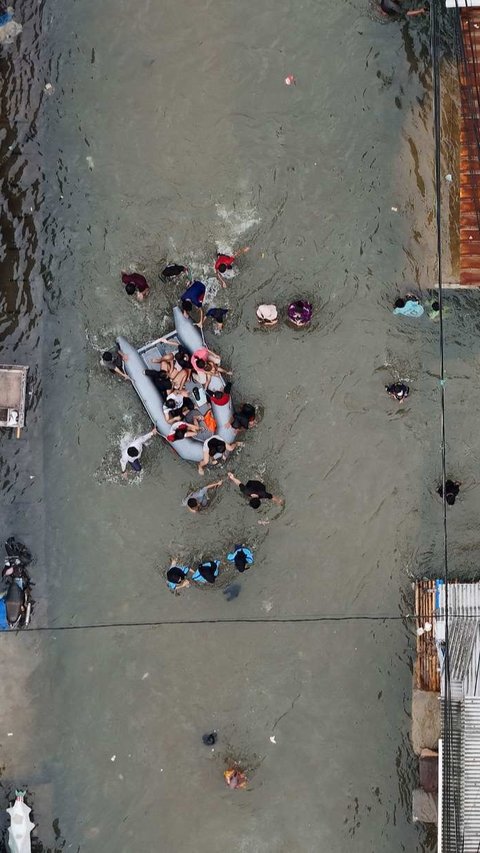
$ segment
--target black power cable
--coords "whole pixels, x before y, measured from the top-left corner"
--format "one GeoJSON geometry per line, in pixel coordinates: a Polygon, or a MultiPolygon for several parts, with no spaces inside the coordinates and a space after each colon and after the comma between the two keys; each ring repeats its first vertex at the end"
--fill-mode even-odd
{"type": "Polygon", "coordinates": [[[446,491],[446,430],[445,421],[446,411],[445,388],[445,346],[443,312],[443,287],[442,242],[441,226],[442,222],[441,195],[441,96],[439,62],[439,46],[438,7],[442,0],[433,0],[431,7],[431,45],[434,112],[435,166],[436,236],[438,272],[440,376],[441,427],[442,499],[443,556],[444,572],[444,620],[445,630],[444,653],[444,685],[443,720],[444,742],[444,777],[443,800],[445,806],[443,810],[444,818],[443,835],[448,845],[453,840],[456,853],[461,849],[461,843],[459,812],[458,781],[455,774],[454,735],[454,725],[451,692],[449,633],[449,604],[448,537],[446,491]],[[450,806],[453,811],[453,839],[450,806]]]}

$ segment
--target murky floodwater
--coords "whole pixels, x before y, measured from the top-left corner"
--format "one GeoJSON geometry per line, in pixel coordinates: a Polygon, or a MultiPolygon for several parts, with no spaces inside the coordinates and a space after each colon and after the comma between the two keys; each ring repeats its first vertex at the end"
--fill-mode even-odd
{"type": "MultiPolygon", "coordinates": [[[[191,623],[2,637],[2,684],[17,684],[3,705],[1,738],[4,795],[17,784],[29,785],[44,848],[99,852],[237,850],[243,853],[341,853],[353,842],[361,853],[432,849],[427,833],[410,822],[410,791],[416,775],[408,741],[412,638],[402,621],[274,622],[326,615],[402,615],[412,574],[438,570],[441,514],[433,493],[439,465],[437,324],[398,320],[389,313],[392,300],[411,286],[427,289],[435,274],[432,211],[432,155],[427,22],[383,26],[363,2],[173,3],[27,2],[15,11],[24,31],[1,58],[5,97],[1,133],[3,215],[1,337],[6,357],[32,365],[29,426],[20,442],[2,436],[2,534],[17,533],[38,555],[35,624],[55,626],[168,621],[191,623]],[[263,420],[228,466],[243,478],[258,474],[287,499],[284,510],[255,514],[227,484],[207,514],[196,518],[181,508],[181,498],[200,478],[158,441],[145,452],[143,477],[127,483],[118,475],[117,447],[123,433],[147,431],[147,418],[129,386],[101,372],[98,355],[121,333],[139,344],[164,332],[182,285],[159,282],[162,260],[187,261],[197,276],[209,275],[215,249],[246,245],[252,248],[220,303],[231,309],[223,336],[209,340],[235,372],[235,393],[262,406],[263,420]],[[171,554],[221,556],[239,539],[255,547],[257,561],[230,602],[220,589],[170,596],[160,575],[171,554]],[[316,307],[315,326],[305,334],[281,327],[267,334],[255,328],[254,307],[260,301],[285,302],[305,293],[316,307]],[[144,270],[154,289],[145,306],[128,301],[118,280],[121,268],[144,270]],[[251,768],[250,790],[231,794],[222,782],[223,761],[232,754],[251,768]],[[392,377],[408,378],[413,394],[401,410],[389,403],[382,386],[392,377]],[[214,754],[202,746],[201,734],[212,727],[221,734],[214,754]],[[297,86],[284,86],[285,75],[295,74],[297,86]]],[[[478,365],[478,296],[449,296],[447,363],[451,471],[471,487],[451,514],[452,569],[474,568],[477,556],[477,401],[472,394],[478,365]]],[[[445,171],[454,171],[453,150],[445,147],[445,171]]],[[[445,209],[454,208],[455,186],[445,192],[445,209]]],[[[447,100],[445,122],[455,119],[454,101],[447,100]]]]}

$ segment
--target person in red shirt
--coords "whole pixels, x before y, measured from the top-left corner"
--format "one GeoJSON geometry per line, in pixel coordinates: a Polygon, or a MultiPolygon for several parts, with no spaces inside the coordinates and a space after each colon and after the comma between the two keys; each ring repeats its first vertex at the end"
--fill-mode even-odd
{"type": "Polygon", "coordinates": [[[228,255],[220,253],[218,254],[214,265],[216,277],[223,287],[226,288],[227,286],[226,282],[222,274],[226,272],[227,269],[231,270],[234,263],[238,257],[248,252],[250,247],[247,246],[241,249],[234,255],[228,255]]]}

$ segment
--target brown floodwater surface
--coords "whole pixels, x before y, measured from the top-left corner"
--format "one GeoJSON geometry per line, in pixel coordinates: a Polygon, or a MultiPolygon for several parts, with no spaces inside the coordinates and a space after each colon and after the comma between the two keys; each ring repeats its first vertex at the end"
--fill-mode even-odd
{"type": "MultiPolygon", "coordinates": [[[[437,323],[392,316],[394,298],[412,288],[427,297],[436,278],[428,20],[384,24],[363,1],[154,2],[29,0],[14,13],[24,28],[13,45],[0,48],[3,96],[0,135],[2,218],[0,333],[4,359],[30,364],[29,422],[21,440],[1,436],[2,535],[16,533],[35,553],[36,607],[32,625],[60,630],[3,637],[1,736],[3,801],[18,785],[28,786],[43,850],[70,849],[84,853],[224,853],[342,853],[353,844],[359,853],[433,850],[431,835],[411,822],[411,790],[417,782],[409,740],[413,627],[399,618],[411,608],[411,577],[441,571],[441,509],[434,491],[440,473],[437,323]],[[158,438],[144,451],[142,476],[124,481],[119,472],[119,443],[124,434],[146,432],[150,424],[130,385],[100,369],[100,355],[121,333],[137,346],[171,330],[171,310],[183,288],[158,276],[166,261],[187,263],[196,277],[208,279],[210,304],[230,308],[225,330],[206,339],[234,372],[234,398],[260,406],[260,422],[225,466],[206,472],[205,483],[234,473],[263,480],[286,504],[255,513],[227,480],[204,515],[189,514],[180,501],[201,479],[158,438]],[[223,558],[237,541],[255,550],[255,566],[243,575],[225,575],[218,588],[169,593],[163,578],[170,556],[223,558]],[[283,307],[300,295],[314,302],[314,321],[308,330],[256,328],[255,306],[264,301],[283,307]],[[219,291],[211,272],[215,251],[251,247],[225,291],[219,291]],[[153,291],[144,305],[127,298],[119,280],[123,268],[145,273],[153,291]],[[222,773],[231,760],[247,769],[247,791],[228,791],[222,773]],[[393,405],[383,387],[397,378],[408,382],[412,394],[402,406],[393,405]],[[219,734],[214,750],[203,745],[201,736],[214,728],[219,734]],[[329,616],[383,618],[322,622],[329,616]]],[[[447,295],[446,325],[448,471],[469,487],[449,514],[452,570],[474,569],[478,556],[475,521],[478,516],[478,295],[447,295]]],[[[453,104],[444,116],[446,130],[454,132],[453,104]]],[[[456,170],[447,146],[444,173],[456,170]]]]}

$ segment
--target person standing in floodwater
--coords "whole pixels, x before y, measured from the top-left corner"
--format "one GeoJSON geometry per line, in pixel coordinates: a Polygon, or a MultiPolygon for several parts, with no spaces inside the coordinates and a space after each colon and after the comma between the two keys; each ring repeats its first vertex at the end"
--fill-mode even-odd
{"type": "Polygon", "coordinates": [[[399,315],[407,317],[418,318],[424,314],[424,310],[423,306],[414,294],[407,294],[406,299],[398,298],[395,302],[393,312],[394,315],[399,315]]]}
{"type": "MultiPolygon", "coordinates": [[[[459,493],[461,483],[456,481],[452,481],[450,478],[445,481],[445,500],[448,505],[453,506],[459,493]]],[[[441,483],[437,489],[438,495],[443,499],[443,487],[441,483]]]]}
{"type": "Polygon", "coordinates": [[[125,286],[125,290],[128,295],[136,297],[138,301],[142,301],[147,298],[150,292],[150,288],[144,275],[137,273],[130,273],[122,272],[121,276],[122,282],[125,286]]]}
{"type": "Polygon", "coordinates": [[[220,253],[217,256],[214,266],[216,276],[223,288],[227,288],[227,284],[223,276],[223,275],[227,270],[231,270],[234,263],[239,256],[247,253],[251,248],[247,246],[237,251],[237,253],[233,255],[228,255],[220,253]]]}
{"type": "Polygon", "coordinates": [[[419,9],[413,10],[404,10],[401,4],[401,0],[380,0],[379,5],[379,10],[384,16],[393,17],[404,15],[408,17],[413,17],[421,15],[427,12],[428,10],[425,6],[419,9]]]}

